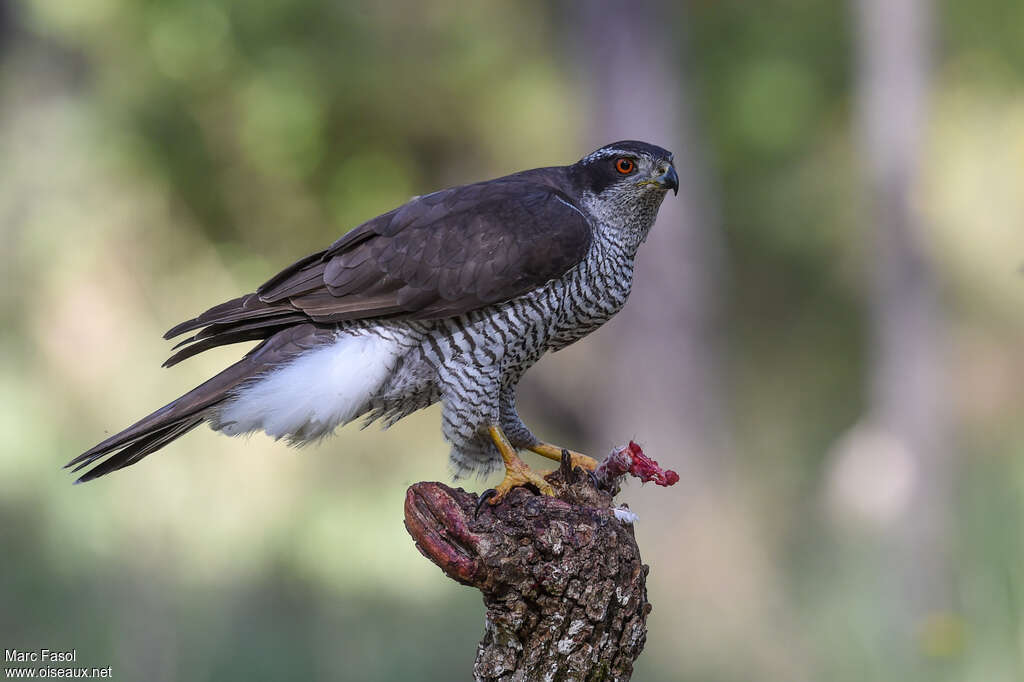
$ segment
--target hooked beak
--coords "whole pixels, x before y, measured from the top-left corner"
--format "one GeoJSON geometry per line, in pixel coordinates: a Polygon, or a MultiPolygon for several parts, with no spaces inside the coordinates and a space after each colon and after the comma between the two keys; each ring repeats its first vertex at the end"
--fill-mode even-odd
{"type": "Polygon", "coordinates": [[[674,194],[678,195],[679,181],[678,175],[673,165],[669,165],[667,170],[653,180],[661,187],[665,189],[672,189],[674,194]]]}

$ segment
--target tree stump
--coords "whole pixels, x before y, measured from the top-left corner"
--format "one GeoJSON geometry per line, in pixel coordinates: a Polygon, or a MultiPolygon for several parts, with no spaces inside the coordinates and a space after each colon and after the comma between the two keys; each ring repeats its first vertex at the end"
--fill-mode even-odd
{"type": "Polygon", "coordinates": [[[650,568],[642,563],[628,509],[615,507],[613,500],[624,472],[668,486],[679,479],[672,471],[663,471],[633,443],[609,456],[596,472],[570,471],[566,452],[561,467],[546,478],[556,490],[556,497],[539,496],[527,488],[514,489],[499,505],[479,504],[480,496],[439,483],[420,482],[408,488],[405,506],[405,525],[420,551],[452,579],[480,590],[486,607],[485,632],[474,663],[474,679],[481,681],[557,680],[562,681],[628,680],[646,639],[646,618],[651,610],[644,583],[650,568]]]}

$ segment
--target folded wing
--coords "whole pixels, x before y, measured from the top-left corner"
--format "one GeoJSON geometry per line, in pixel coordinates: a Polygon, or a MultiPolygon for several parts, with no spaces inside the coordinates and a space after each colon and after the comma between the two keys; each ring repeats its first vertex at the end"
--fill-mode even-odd
{"type": "Polygon", "coordinates": [[[168,331],[167,338],[198,329],[164,365],[168,366],[209,348],[242,341],[263,339],[287,326],[311,322],[324,325],[360,319],[435,319],[459,315],[485,306],[510,300],[566,273],[583,259],[592,239],[590,224],[568,197],[549,186],[511,175],[508,179],[453,188],[417,198],[350,231],[327,249],[302,259],[272,278],[254,293],[220,304],[168,331]]]}

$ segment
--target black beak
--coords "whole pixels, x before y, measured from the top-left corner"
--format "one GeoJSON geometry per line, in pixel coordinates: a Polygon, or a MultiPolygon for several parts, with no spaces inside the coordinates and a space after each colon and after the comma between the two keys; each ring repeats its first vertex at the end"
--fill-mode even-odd
{"type": "Polygon", "coordinates": [[[673,165],[669,165],[668,169],[661,175],[655,178],[655,182],[666,189],[673,189],[674,194],[678,195],[679,181],[678,175],[673,165]]]}

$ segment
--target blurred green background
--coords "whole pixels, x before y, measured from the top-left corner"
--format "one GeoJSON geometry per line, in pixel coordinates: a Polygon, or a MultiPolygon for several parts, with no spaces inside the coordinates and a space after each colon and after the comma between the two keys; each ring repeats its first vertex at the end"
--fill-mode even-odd
{"type": "Polygon", "coordinates": [[[638,266],[637,288],[625,312],[590,339],[545,361],[524,381],[522,412],[538,433],[598,455],[632,437],[685,480],[674,489],[628,486],[622,497],[640,514],[636,535],[651,569],[649,637],[637,680],[1024,680],[1024,189],[1024,6],[1018,0],[858,2],[694,0],[687,2],[348,2],[320,0],[0,0],[0,311],[0,425],[0,640],[5,648],[77,648],[79,665],[108,666],[119,680],[339,679],[344,680],[467,680],[484,621],[477,593],[450,582],[416,552],[401,523],[404,490],[417,480],[449,480],[436,407],[383,432],[351,426],[323,444],[297,452],[262,436],[233,440],[199,430],[128,471],[77,488],[59,467],[73,456],[225,366],[240,349],[218,349],[165,372],[163,330],[213,304],[252,289],[285,265],[415,194],[537,166],[568,163],[615,138],[643,138],[675,150],[684,186],[665,208],[638,266]],[[871,64],[895,84],[872,87],[871,64]]]}

